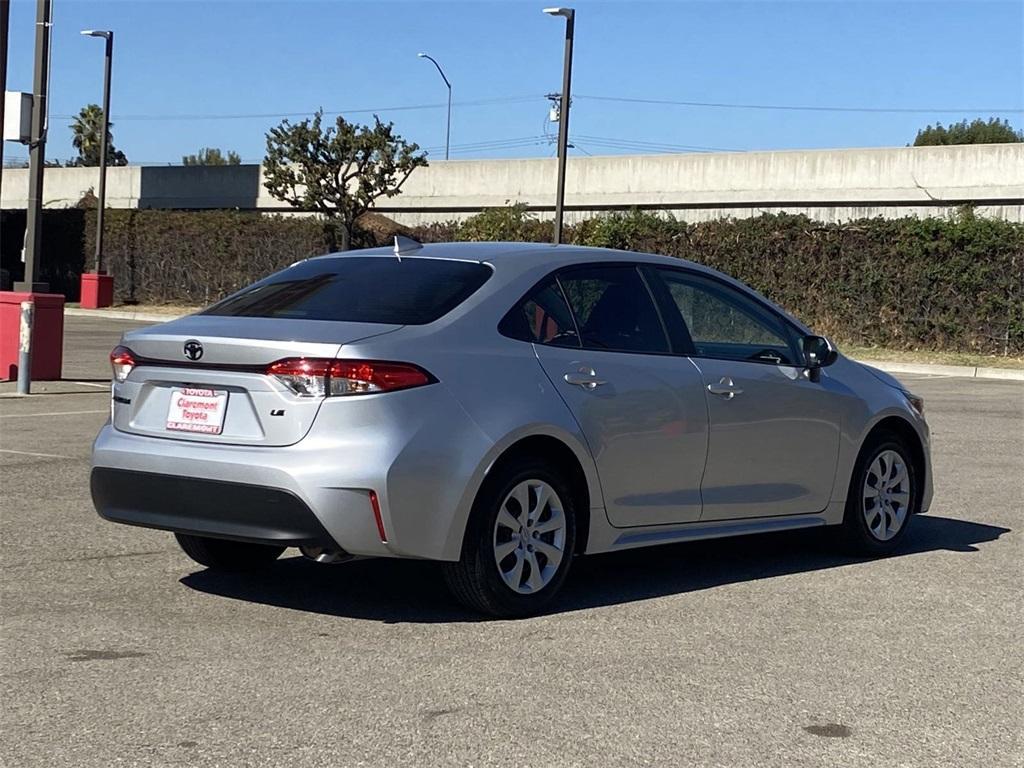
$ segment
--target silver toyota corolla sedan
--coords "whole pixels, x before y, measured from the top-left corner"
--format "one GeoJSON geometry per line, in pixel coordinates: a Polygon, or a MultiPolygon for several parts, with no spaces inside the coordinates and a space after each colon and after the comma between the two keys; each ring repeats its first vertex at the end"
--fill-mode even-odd
{"type": "Polygon", "coordinates": [[[212,570],[266,567],[290,546],[325,564],[362,556],[440,560],[454,595],[473,608],[505,617],[537,612],[558,592],[576,555],[751,533],[831,526],[850,549],[867,556],[888,553],[900,543],[914,514],[927,510],[932,494],[929,437],[921,399],[886,374],[843,357],[823,338],[746,286],[704,266],[661,256],[581,247],[502,243],[406,244],[303,260],[189,317],[127,333],[112,354],[112,416],[95,440],[91,486],[95,507],[106,520],[173,531],[187,555],[212,570]]]}

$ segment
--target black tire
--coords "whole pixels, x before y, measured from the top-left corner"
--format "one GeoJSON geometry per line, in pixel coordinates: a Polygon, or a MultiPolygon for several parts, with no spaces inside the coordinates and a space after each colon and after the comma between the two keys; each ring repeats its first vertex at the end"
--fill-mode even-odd
{"type": "Polygon", "coordinates": [[[464,538],[461,559],[455,563],[445,563],[443,567],[446,584],[457,599],[471,609],[499,617],[513,618],[533,615],[541,611],[555,596],[565,581],[575,552],[576,522],[575,499],[566,480],[546,464],[535,459],[523,459],[499,468],[485,482],[476,498],[464,538]],[[565,522],[561,561],[550,580],[541,588],[529,595],[515,592],[502,578],[494,551],[497,520],[502,504],[516,486],[527,480],[536,480],[548,484],[560,499],[565,522]]]}
{"type": "MultiPolygon", "coordinates": [[[[842,547],[850,554],[861,557],[877,557],[889,554],[898,548],[906,534],[914,516],[919,510],[920,498],[919,479],[912,452],[903,440],[895,434],[882,434],[873,439],[863,447],[855,465],[851,479],[841,532],[842,547]],[[909,488],[909,498],[901,526],[891,538],[881,539],[871,529],[865,516],[863,490],[874,461],[887,450],[898,454],[906,470],[909,488]]],[[[894,519],[890,514],[888,520],[894,519]]]]}
{"type": "Polygon", "coordinates": [[[182,550],[194,561],[211,569],[236,571],[251,570],[265,566],[276,560],[284,551],[284,547],[239,542],[175,533],[175,537],[182,550]]]}

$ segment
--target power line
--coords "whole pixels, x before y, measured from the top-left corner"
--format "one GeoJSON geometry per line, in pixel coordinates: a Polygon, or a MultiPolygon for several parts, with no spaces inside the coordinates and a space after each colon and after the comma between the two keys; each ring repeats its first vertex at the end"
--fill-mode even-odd
{"type": "MultiPolygon", "coordinates": [[[[148,121],[265,119],[307,117],[313,115],[316,110],[295,112],[216,114],[136,114],[112,115],[112,121],[148,121]]],[[[333,110],[322,112],[326,116],[332,116],[350,114],[362,114],[435,109],[447,109],[447,103],[441,103],[333,110]]],[[[544,97],[536,94],[536,96],[515,96],[454,102],[452,106],[465,107],[488,106],[532,102],[544,97]]],[[[75,119],[78,115],[53,115],[53,119],[75,119]]]]}
{"type": "Polygon", "coordinates": [[[485,141],[452,145],[453,148],[468,149],[484,147],[501,144],[531,142],[545,140],[545,137],[537,135],[537,136],[514,137],[510,138],[489,140],[485,141]]]}
{"type": "MultiPolygon", "coordinates": [[[[512,137],[479,142],[460,144],[451,146],[452,153],[466,153],[480,151],[480,152],[542,145],[549,142],[542,136],[526,136],[522,137],[512,137]]],[[[182,161],[134,160],[130,164],[135,165],[164,166],[183,166],[182,161]]],[[[263,162],[263,157],[257,158],[242,158],[242,164],[259,164],[263,162]]],[[[422,150],[430,153],[444,150],[444,145],[423,147],[422,150]]]]}
{"type": "MultiPolygon", "coordinates": [[[[489,151],[525,147],[546,144],[548,140],[542,136],[527,136],[464,144],[452,145],[450,149],[452,153],[462,153],[480,151],[489,151]]],[[[444,146],[426,147],[427,152],[443,150],[444,146]]]]}
{"type": "MultiPolygon", "coordinates": [[[[587,154],[585,147],[592,146],[657,153],[687,152],[745,151],[733,148],[688,145],[582,134],[571,134],[570,142],[585,145],[578,147],[583,153],[587,154]]],[[[482,152],[538,146],[550,144],[551,136],[539,135],[533,136],[515,137],[455,145],[451,147],[452,153],[482,152]]],[[[424,149],[429,152],[443,150],[444,146],[431,146],[424,149]]]]}
{"type": "MultiPolygon", "coordinates": [[[[706,154],[709,150],[700,150],[677,147],[642,145],[638,145],[626,142],[618,142],[604,141],[592,139],[585,139],[586,146],[599,147],[605,149],[618,150],[636,154],[664,154],[687,153],[706,154]]],[[[578,141],[574,136],[572,141],[578,141]]]]}
{"type": "Polygon", "coordinates": [[[597,101],[708,108],[827,112],[854,113],[908,113],[913,114],[968,113],[988,113],[992,114],[1009,113],[1024,113],[1024,108],[890,108],[764,104],[686,101],[612,96],[584,95],[575,94],[574,98],[597,101]]]}
{"type": "Polygon", "coordinates": [[[660,142],[588,135],[584,134],[574,134],[574,138],[582,139],[587,143],[601,144],[602,143],[610,145],[619,144],[624,145],[624,148],[635,148],[642,149],[647,148],[674,151],[723,152],[745,151],[740,149],[701,145],[687,145],[664,142],[660,142]]]}
{"type": "MultiPolygon", "coordinates": [[[[958,113],[1024,113],[1024,108],[904,108],[833,106],[709,102],[596,95],[575,94],[573,98],[596,101],[704,108],[822,112],[857,113],[897,113],[920,114],[958,113]]],[[[113,115],[111,119],[122,121],[228,120],[261,119],[307,117],[314,114],[315,110],[302,111],[257,113],[133,114],[113,115]]],[[[443,109],[447,108],[447,103],[397,105],[367,108],[324,110],[324,116],[443,109]]],[[[544,99],[544,95],[536,94],[454,102],[452,106],[465,107],[488,106],[532,102],[544,99]]],[[[55,119],[75,119],[76,115],[63,114],[51,116],[55,119]]]]}

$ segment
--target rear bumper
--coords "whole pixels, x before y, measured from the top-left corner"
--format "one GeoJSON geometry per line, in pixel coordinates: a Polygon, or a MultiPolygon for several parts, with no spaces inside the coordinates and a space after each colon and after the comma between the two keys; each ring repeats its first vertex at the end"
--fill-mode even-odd
{"type": "Polygon", "coordinates": [[[105,519],[136,525],[267,543],[289,539],[304,540],[312,529],[306,522],[294,522],[311,514],[339,549],[356,556],[458,560],[463,530],[475,492],[475,475],[493,444],[440,384],[381,395],[326,399],[305,439],[291,446],[254,446],[153,437],[117,430],[109,423],[102,428],[93,445],[93,471],[114,470],[164,478],[151,491],[145,482],[133,482],[131,490],[119,491],[97,474],[100,493],[93,493],[96,508],[105,519]],[[200,511],[190,514],[177,499],[193,501],[208,491],[213,488],[213,502],[203,502],[200,511]],[[385,535],[379,533],[370,491],[376,494],[385,535]]]}
{"type": "Polygon", "coordinates": [[[306,504],[293,494],[283,490],[239,483],[102,467],[96,467],[91,473],[91,490],[94,506],[102,517],[113,522],[236,541],[287,546],[311,546],[341,549],[306,504]]]}

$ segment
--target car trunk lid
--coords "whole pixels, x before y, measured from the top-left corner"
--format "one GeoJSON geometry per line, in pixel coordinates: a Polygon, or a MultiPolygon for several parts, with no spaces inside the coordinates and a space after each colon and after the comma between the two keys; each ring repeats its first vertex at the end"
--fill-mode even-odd
{"type": "Polygon", "coordinates": [[[112,421],[116,430],[165,439],[243,445],[282,446],[296,443],[308,433],[322,402],[322,397],[301,397],[265,372],[270,364],[286,358],[337,358],[344,345],[398,330],[403,326],[377,323],[353,323],[197,315],[126,334],[123,341],[137,362],[125,381],[114,383],[112,421]]]}

